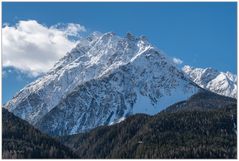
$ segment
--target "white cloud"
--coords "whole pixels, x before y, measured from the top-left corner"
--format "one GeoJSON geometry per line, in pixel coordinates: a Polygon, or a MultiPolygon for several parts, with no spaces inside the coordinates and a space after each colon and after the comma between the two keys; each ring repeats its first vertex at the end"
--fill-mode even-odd
{"type": "Polygon", "coordinates": [[[173,60],[174,63],[178,65],[182,64],[183,62],[181,59],[177,58],[174,57],[173,60]]]}
{"type": "Polygon", "coordinates": [[[55,25],[50,27],[50,28],[54,29],[56,28],[61,31],[66,35],[71,36],[79,36],[80,31],[81,32],[85,32],[86,31],[85,27],[79,24],[69,23],[67,24],[59,23],[55,25]]]}
{"type": "Polygon", "coordinates": [[[53,66],[56,61],[62,57],[78,43],[69,37],[79,38],[79,33],[86,31],[85,27],[81,25],[72,23],[66,24],[59,24],[52,26],[48,27],[41,24],[34,20],[28,20],[26,21],[20,21],[14,26],[5,25],[2,30],[2,45],[3,67],[14,67],[20,70],[31,73],[35,75],[46,72],[53,66]]]}

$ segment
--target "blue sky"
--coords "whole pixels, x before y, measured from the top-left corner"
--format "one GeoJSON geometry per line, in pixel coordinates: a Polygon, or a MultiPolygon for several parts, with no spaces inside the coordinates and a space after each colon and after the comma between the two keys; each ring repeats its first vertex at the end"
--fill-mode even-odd
{"type": "MultiPolygon", "coordinates": [[[[196,67],[212,67],[222,71],[229,71],[236,74],[236,44],[236,32],[237,28],[236,23],[236,2],[224,3],[208,3],[178,3],[172,2],[168,3],[164,2],[152,3],[84,3],[38,3],[8,2],[2,4],[2,20],[3,24],[7,22],[9,26],[13,26],[21,20],[35,20],[40,24],[47,26],[52,26],[58,23],[76,23],[85,27],[88,32],[82,32],[82,36],[94,31],[107,32],[112,31],[123,37],[128,31],[139,36],[146,35],[149,41],[170,56],[180,58],[183,62],[182,66],[187,64],[196,67]]],[[[7,72],[6,76],[3,77],[3,103],[9,99],[28,82],[32,81],[34,78],[26,76],[28,75],[21,73],[21,80],[16,78],[20,72],[7,72]]],[[[5,71],[10,68],[4,68],[5,71]]]]}

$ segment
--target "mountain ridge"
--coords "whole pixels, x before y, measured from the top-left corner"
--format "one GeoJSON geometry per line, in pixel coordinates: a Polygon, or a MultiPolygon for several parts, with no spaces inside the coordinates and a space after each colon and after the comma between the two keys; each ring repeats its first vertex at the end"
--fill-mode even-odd
{"type": "Polygon", "coordinates": [[[196,85],[185,77],[183,72],[177,69],[171,61],[157,50],[147,41],[145,37],[136,37],[131,34],[127,34],[124,38],[119,37],[113,33],[99,34],[101,33],[94,33],[90,37],[81,40],[79,44],[64,57],[58,61],[52,69],[44,76],[27,86],[4,106],[18,116],[26,120],[41,130],[49,134],[58,135],[71,134],[91,129],[100,125],[111,124],[120,120],[129,115],[137,113],[143,113],[154,114],[171,104],[187,98],[201,89],[196,85]]]}
{"type": "Polygon", "coordinates": [[[177,107],[180,103],[173,105],[153,116],[142,114],[138,114],[128,117],[122,122],[109,126],[101,126],[91,130],[92,131],[66,136],[59,136],[57,139],[72,149],[78,154],[80,158],[86,158],[91,159],[96,158],[107,159],[121,159],[125,158],[144,159],[149,158],[154,159],[185,158],[190,159],[215,158],[236,158],[236,130],[237,132],[236,119],[236,99],[218,95],[211,92],[203,92],[194,95],[187,101],[183,108],[178,109],[177,107]],[[191,109],[191,105],[197,105],[197,108],[191,109]],[[209,102],[210,106],[205,103],[200,102],[209,102]],[[213,99],[219,101],[214,103],[213,99]],[[219,103],[224,106],[218,106],[219,103]]]}
{"type": "Polygon", "coordinates": [[[217,70],[210,67],[208,68],[198,68],[192,67],[188,65],[185,65],[182,69],[187,76],[194,82],[201,87],[205,89],[207,89],[218,94],[234,98],[237,98],[237,77],[236,75],[229,72],[221,72],[217,70]]]}
{"type": "Polygon", "coordinates": [[[177,102],[186,100],[191,96],[199,92],[204,90],[186,76],[184,72],[178,69],[170,59],[159,50],[149,43],[145,37],[136,37],[129,33],[122,38],[111,32],[103,34],[99,33],[94,33],[89,37],[81,39],[79,44],[56,63],[51,70],[42,77],[38,79],[24,88],[11,100],[4,106],[7,109],[49,135],[65,135],[88,131],[98,126],[105,125],[110,125],[118,122],[131,115],[142,113],[153,115],[161,111],[167,107],[177,102]]]}
{"type": "Polygon", "coordinates": [[[136,114],[127,118],[122,122],[109,126],[100,126],[93,129],[88,132],[65,136],[49,137],[33,127],[25,121],[18,118],[4,108],[3,112],[3,158],[63,158],[79,158],[84,159],[91,158],[113,158],[117,159],[122,158],[158,158],[185,158],[236,158],[236,140],[237,122],[236,111],[237,103],[236,99],[219,95],[208,91],[203,91],[192,96],[187,101],[179,102],[152,116],[145,114],[136,114]]]}

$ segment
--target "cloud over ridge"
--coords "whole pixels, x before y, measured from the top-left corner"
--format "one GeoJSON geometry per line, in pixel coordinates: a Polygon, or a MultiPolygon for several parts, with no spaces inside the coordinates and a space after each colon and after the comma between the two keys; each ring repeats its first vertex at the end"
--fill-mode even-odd
{"type": "Polygon", "coordinates": [[[181,59],[177,58],[174,57],[173,60],[174,63],[178,65],[182,64],[183,62],[181,59]]]}

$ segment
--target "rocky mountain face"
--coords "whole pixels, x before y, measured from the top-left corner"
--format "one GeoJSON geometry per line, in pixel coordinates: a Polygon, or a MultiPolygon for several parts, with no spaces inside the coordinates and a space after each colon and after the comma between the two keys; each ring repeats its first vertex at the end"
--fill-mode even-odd
{"type": "Polygon", "coordinates": [[[6,103],[5,107],[11,112],[38,128],[42,131],[51,135],[64,135],[84,132],[101,125],[110,125],[121,121],[130,115],[138,113],[144,113],[152,115],[157,113],[166,107],[179,101],[185,100],[202,89],[186,77],[182,71],[176,68],[172,62],[156,48],[151,45],[145,37],[136,37],[131,34],[127,34],[124,38],[118,36],[113,33],[94,33],[85,39],[81,39],[79,44],[54,65],[52,69],[42,77],[22,89],[13,99],[6,103]]]}
{"type": "Polygon", "coordinates": [[[200,68],[195,68],[187,65],[183,67],[183,70],[184,72],[190,79],[201,87],[209,90],[218,94],[234,98],[237,98],[237,76],[229,72],[223,73],[225,72],[220,72],[212,68],[204,68],[206,69],[200,68]]]}
{"type": "Polygon", "coordinates": [[[207,91],[202,91],[192,96],[187,100],[172,105],[164,110],[153,116],[142,114],[136,114],[127,118],[123,121],[110,126],[102,126],[94,128],[88,132],[65,136],[51,137],[41,132],[25,121],[17,117],[5,109],[2,109],[2,124],[3,128],[2,137],[2,158],[7,159],[15,159],[38,158],[36,159],[59,158],[75,159],[98,158],[96,159],[105,158],[128,158],[136,159],[151,158],[158,159],[163,158],[167,159],[172,158],[215,158],[236,158],[237,150],[237,133],[236,135],[237,127],[237,103],[236,99],[226,97],[207,91]]]}
{"type": "Polygon", "coordinates": [[[237,124],[237,103],[236,99],[218,95],[211,92],[201,92],[194,95],[187,100],[173,105],[168,108],[153,116],[142,114],[138,114],[129,117],[124,121],[114,125],[97,127],[89,132],[67,136],[58,137],[59,140],[78,154],[80,158],[95,158],[100,159],[111,158],[118,159],[122,158],[133,159],[141,159],[145,158],[164,159],[175,158],[179,159],[200,158],[212,158],[236,158],[237,154],[237,124]]]}

